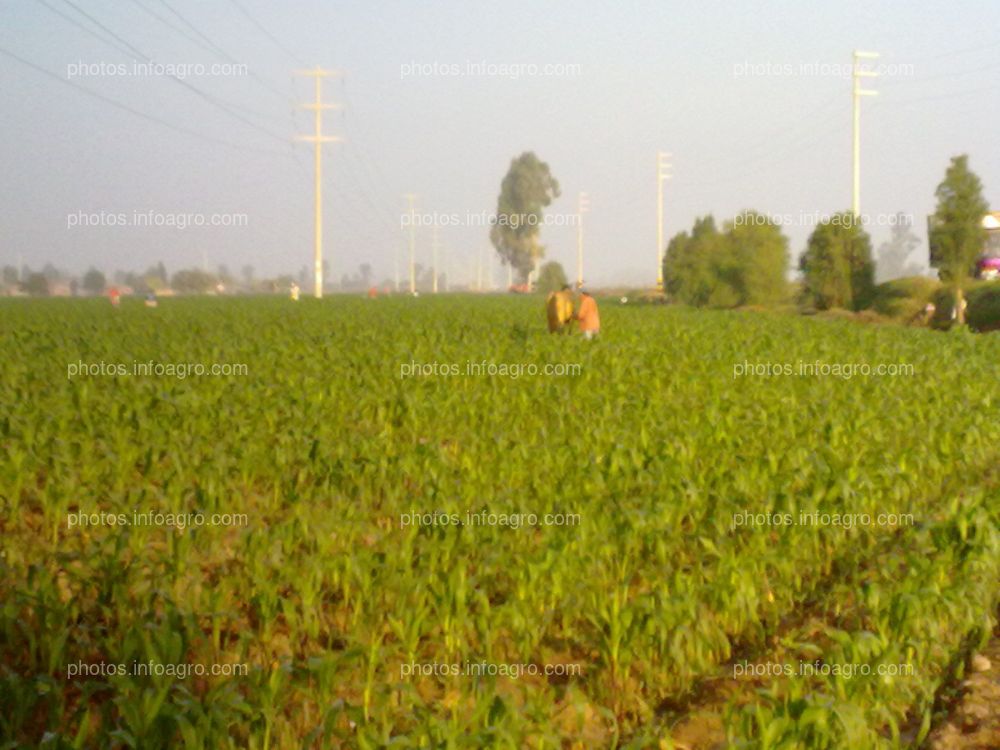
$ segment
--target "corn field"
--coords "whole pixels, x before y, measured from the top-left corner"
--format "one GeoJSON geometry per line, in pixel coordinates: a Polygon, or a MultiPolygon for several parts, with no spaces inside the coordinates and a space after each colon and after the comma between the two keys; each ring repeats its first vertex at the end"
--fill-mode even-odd
{"type": "Polygon", "coordinates": [[[153,310],[129,299],[117,310],[102,300],[0,301],[0,524],[0,748],[470,748],[685,747],[681,729],[699,713],[728,748],[917,748],[931,726],[941,686],[960,678],[965,657],[992,632],[1000,593],[999,338],[757,313],[710,312],[600,300],[604,333],[595,341],[546,334],[541,299],[447,296],[431,299],[169,299],[153,310]],[[737,364],[818,362],[906,363],[912,372],[896,376],[734,375],[737,364]],[[163,363],[242,364],[226,374],[166,372],[163,363]],[[469,371],[473,363],[518,364],[515,368],[469,371]],[[706,698],[722,680],[733,689],[706,698]],[[137,374],[136,362],[161,365],[137,374]]]}

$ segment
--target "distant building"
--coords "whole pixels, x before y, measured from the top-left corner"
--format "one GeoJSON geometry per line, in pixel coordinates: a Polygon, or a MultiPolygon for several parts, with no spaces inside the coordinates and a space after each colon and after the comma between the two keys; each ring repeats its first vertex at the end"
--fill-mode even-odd
{"type": "Polygon", "coordinates": [[[977,274],[981,279],[994,280],[1000,278],[1000,211],[989,212],[983,219],[982,224],[987,233],[987,238],[982,255],[977,268],[977,274]]]}
{"type": "Polygon", "coordinates": [[[982,226],[987,230],[988,237],[984,253],[985,257],[1000,257],[1000,211],[992,211],[983,218],[982,226]]]}

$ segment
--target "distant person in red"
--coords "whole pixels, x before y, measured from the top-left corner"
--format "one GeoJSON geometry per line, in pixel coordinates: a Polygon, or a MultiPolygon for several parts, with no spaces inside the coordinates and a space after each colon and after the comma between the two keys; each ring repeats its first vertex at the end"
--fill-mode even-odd
{"type": "Polygon", "coordinates": [[[377,287],[373,286],[369,288],[368,293],[368,297],[372,299],[376,298],[377,296],[377,287]]]}
{"type": "Polygon", "coordinates": [[[120,295],[119,290],[115,287],[111,287],[109,291],[109,298],[111,303],[114,307],[118,307],[120,302],[120,295]]]}

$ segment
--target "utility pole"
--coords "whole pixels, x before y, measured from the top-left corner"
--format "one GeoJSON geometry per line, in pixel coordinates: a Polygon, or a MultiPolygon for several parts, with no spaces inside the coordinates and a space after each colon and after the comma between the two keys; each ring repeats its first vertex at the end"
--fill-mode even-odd
{"type": "Polygon", "coordinates": [[[662,292],[664,287],[663,278],[663,259],[664,249],[663,226],[663,182],[672,176],[669,172],[671,166],[670,162],[671,152],[658,151],[657,156],[657,289],[662,292]]]}
{"type": "Polygon", "coordinates": [[[400,250],[397,243],[395,250],[394,267],[394,284],[395,292],[398,294],[400,290],[400,257],[399,259],[400,250]]]}
{"type": "Polygon", "coordinates": [[[577,250],[577,289],[582,288],[583,284],[583,214],[589,210],[589,198],[586,192],[580,192],[578,195],[578,206],[577,221],[578,225],[577,250]]]}
{"type": "Polygon", "coordinates": [[[315,110],[315,134],[310,136],[298,136],[300,140],[314,143],[315,159],[315,228],[314,271],[315,287],[314,296],[319,300],[323,295],[322,219],[322,143],[337,142],[343,139],[332,136],[323,136],[322,131],[322,111],[329,109],[336,109],[337,105],[322,103],[322,78],[339,75],[337,71],[326,70],[318,66],[314,69],[295,71],[295,74],[315,78],[315,102],[301,106],[305,109],[315,110]]]}
{"type": "Polygon", "coordinates": [[[414,202],[417,195],[410,193],[404,195],[408,203],[409,227],[409,291],[412,297],[416,292],[415,261],[415,211],[414,202]]]}
{"type": "Polygon", "coordinates": [[[432,293],[438,294],[438,256],[439,246],[438,227],[436,222],[432,229],[432,293]]]}
{"type": "Polygon", "coordinates": [[[861,87],[861,79],[865,77],[872,78],[877,77],[877,72],[862,70],[860,60],[879,58],[878,53],[855,50],[853,54],[853,175],[852,210],[854,216],[860,219],[860,97],[865,96],[876,96],[877,92],[873,90],[866,90],[861,87]]]}
{"type": "Polygon", "coordinates": [[[450,264],[451,257],[446,248],[442,248],[444,257],[443,263],[444,271],[444,292],[450,292],[451,274],[451,262],[450,264]]]}

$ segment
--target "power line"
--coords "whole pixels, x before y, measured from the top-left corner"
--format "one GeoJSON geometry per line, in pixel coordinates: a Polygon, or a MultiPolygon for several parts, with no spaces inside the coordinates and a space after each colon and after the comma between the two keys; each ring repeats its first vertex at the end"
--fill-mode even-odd
{"type": "Polygon", "coordinates": [[[65,3],[82,15],[114,39],[126,47],[135,55],[142,58],[146,57],[143,53],[95,18],[70,0],[62,0],[65,3]]]}
{"type": "MultiPolygon", "coordinates": [[[[172,13],[210,46],[218,56],[233,64],[239,65],[240,63],[227,53],[218,45],[213,42],[209,37],[202,32],[192,23],[175,9],[165,0],[159,0],[160,4],[172,13]]],[[[280,98],[286,99],[285,94],[279,91],[265,81],[252,71],[249,71],[249,75],[263,87],[275,94],[280,98]]]]}
{"type": "Polygon", "coordinates": [[[216,54],[230,62],[238,64],[238,62],[230,56],[196,27],[185,17],[165,0],[158,0],[164,7],[215,51],[216,54]]]}
{"type": "MultiPolygon", "coordinates": [[[[393,192],[389,187],[389,182],[379,168],[377,162],[371,155],[364,141],[359,139],[352,139],[352,142],[357,144],[358,148],[359,161],[371,186],[376,193],[382,192],[389,193],[393,192]]],[[[348,94],[346,82],[342,79],[342,94],[349,108],[346,112],[350,112],[356,110],[353,100],[348,94]]],[[[395,223],[397,219],[392,215],[394,214],[379,203],[381,210],[385,211],[391,223],[395,223]]]]}
{"type": "Polygon", "coordinates": [[[247,151],[285,158],[292,158],[289,154],[277,151],[249,146],[240,146],[212,136],[174,124],[152,115],[148,114],[116,100],[77,84],[34,63],[0,46],[0,54],[4,54],[48,77],[58,81],[115,107],[152,122],[159,124],[172,130],[210,142],[217,145],[222,145],[237,150],[247,151]]]}
{"type": "MultiPolygon", "coordinates": [[[[822,137],[841,127],[840,123],[836,123],[831,127],[818,130],[813,127],[817,114],[828,109],[829,102],[817,110],[803,122],[797,123],[791,127],[782,128],[776,131],[758,145],[765,145],[765,141],[777,141],[779,134],[783,136],[791,133],[805,124],[809,129],[794,136],[782,137],[780,141],[780,155],[785,156],[791,153],[797,153],[802,146],[811,145],[822,137]]],[[[744,158],[727,162],[726,167],[729,176],[722,179],[698,180],[690,181],[682,180],[684,188],[713,186],[729,182],[736,177],[746,174],[745,169],[755,165],[764,160],[771,159],[776,153],[771,150],[764,150],[744,158]]]]}
{"type": "Polygon", "coordinates": [[[233,6],[237,8],[244,16],[280,50],[288,56],[301,67],[307,67],[300,57],[290,50],[284,45],[260,23],[236,0],[230,0],[233,6]]]}
{"type": "Polygon", "coordinates": [[[127,56],[131,56],[131,52],[121,47],[112,39],[108,39],[92,29],[83,26],[75,19],[56,7],[50,4],[45,0],[36,0],[42,5],[68,22],[77,26],[83,29],[89,34],[106,44],[113,47],[127,56]]]}
{"type": "Polygon", "coordinates": [[[174,25],[138,0],[131,0],[131,2],[152,17],[175,32],[180,34],[204,50],[214,55],[218,53],[200,40],[192,36],[183,29],[174,25]]]}
{"type": "MultiPolygon", "coordinates": [[[[815,148],[816,144],[824,138],[833,134],[841,132],[843,126],[842,122],[836,122],[825,128],[802,134],[792,140],[783,142],[780,154],[784,161],[789,157],[815,148]]],[[[688,191],[692,188],[707,188],[734,183],[750,175],[749,171],[728,170],[728,175],[721,178],[688,182],[682,181],[683,188],[688,191]]],[[[770,165],[758,167],[753,171],[755,176],[759,176],[762,170],[779,165],[779,161],[773,159],[770,165]]],[[[774,154],[762,154],[758,157],[743,163],[740,168],[747,167],[763,158],[768,158],[774,154]]]]}
{"type": "MultiPolygon", "coordinates": [[[[167,74],[168,77],[210,103],[226,112],[243,123],[259,131],[283,144],[287,143],[286,139],[249,120],[235,110],[238,106],[225,101],[196,87],[174,74],[167,74]]],[[[147,55],[82,9],[70,0],[62,0],[68,5],[103,30],[114,39],[126,47],[135,55],[150,64],[154,64],[152,58],[147,55]]],[[[116,45],[100,36],[71,17],[60,14],[63,18],[106,44],[120,50],[116,45]]],[[[46,7],[53,11],[58,12],[44,0],[38,0],[46,7]]],[[[256,116],[262,116],[258,113],[253,112],[256,116]]]]}

